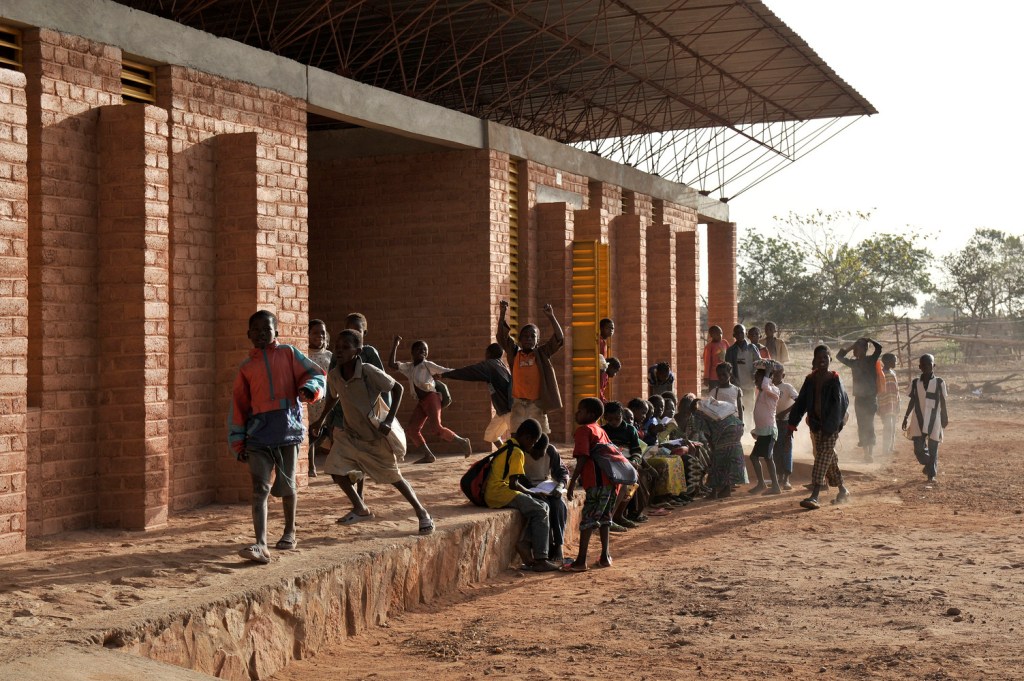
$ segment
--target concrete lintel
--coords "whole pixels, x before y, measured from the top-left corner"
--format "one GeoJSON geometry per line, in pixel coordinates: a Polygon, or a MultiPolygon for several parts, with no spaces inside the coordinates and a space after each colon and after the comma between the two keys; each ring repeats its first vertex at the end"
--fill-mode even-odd
{"type": "Polygon", "coordinates": [[[729,210],[727,204],[701,195],[691,187],[670,181],[531,133],[488,121],[487,128],[487,143],[489,148],[504,152],[516,157],[529,159],[562,170],[577,173],[594,180],[605,182],[696,210],[698,214],[698,220],[728,221],[729,210]]]}
{"type": "Polygon", "coordinates": [[[348,121],[363,126],[457,148],[485,148],[486,122],[478,118],[345,78],[320,69],[308,67],[308,93],[309,111],[348,121]]]}
{"type": "Polygon", "coordinates": [[[263,50],[187,27],[181,24],[106,0],[5,0],[0,8],[0,16],[24,24],[81,36],[101,43],[118,46],[125,52],[157,62],[184,66],[208,73],[272,89],[299,99],[307,98],[306,66],[263,50]]]}

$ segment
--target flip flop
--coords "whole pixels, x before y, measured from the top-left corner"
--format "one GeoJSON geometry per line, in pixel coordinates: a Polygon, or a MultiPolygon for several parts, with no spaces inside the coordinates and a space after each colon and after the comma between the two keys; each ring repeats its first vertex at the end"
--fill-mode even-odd
{"type": "Polygon", "coordinates": [[[296,548],[297,544],[297,539],[294,537],[291,538],[283,537],[276,543],[275,548],[278,550],[292,550],[296,548]]]}
{"type": "Polygon", "coordinates": [[[671,512],[667,510],[657,507],[651,507],[645,512],[649,516],[666,516],[671,514],[671,512]]]}
{"type": "Polygon", "coordinates": [[[820,504],[818,500],[814,498],[808,498],[800,501],[799,505],[803,508],[810,510],[816,510],[820,508],[820,504]]]}
{"type": "Polygon", "coordinates": [[[372,512],[366,515],[360,515],[352,511],[336,521],[336,523],[340,525],[353,525],[365,521],[371,520],[375,518],[374,514],[372,512]]]}
{"type": "Polygon", "coordinates": [[[569,563],[561,568],[561,572],[574,573],[580,573],[585,572],[590,570],[589,566],[577,566],[573,563],[569,563]]]}
{"type": "Polygon", "coordinates": [[[271,560],[269,553],[258,544],[253,544],[239,551],[240,556],[252,562],[263,564],[269,564],[271,560]]]}
{"type": "Polygon", "coordinates": [[[427,515],[427,517],[419,519],[419,535],[431,535],[435,530],[435,526],[431,517],[427,515]]]}

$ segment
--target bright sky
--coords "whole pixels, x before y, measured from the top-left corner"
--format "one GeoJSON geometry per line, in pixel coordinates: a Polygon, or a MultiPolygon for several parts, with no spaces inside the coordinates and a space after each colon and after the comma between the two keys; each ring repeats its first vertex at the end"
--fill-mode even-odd
{"type": "Polygon", "coordinates": [[[846,82],[871,102],[880,113],[864,118],[810,154],[729,202],[731,218],[742,228],[772,228],[772,216],[796,212],[876,209],[870,225],[880,232],[914,227],[940,236],[928,245],[937,256],[960,248],[976,227],[990,227],[1017,234],[1024,234],[1024,221],[1019,210],[1024,142],[1019,126],[1023,60],[1020,29],[1024,22],[1024,2],[985,0],[964,2],[909,0],[764,0],[768,7],[801,37],[846,82]]]}

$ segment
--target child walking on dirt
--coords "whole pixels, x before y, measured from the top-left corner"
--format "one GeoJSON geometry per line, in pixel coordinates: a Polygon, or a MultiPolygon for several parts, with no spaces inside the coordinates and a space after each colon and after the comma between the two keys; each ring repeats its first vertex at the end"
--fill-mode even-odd
{"type": "Polygon", "coordinates": [[[900,405],[899,386],[898,379],[894,370],[897,362],[896,356],[892,353],[884,353],[881,358],[884,380],[884,390],[878,394],[878,412],[883,424],[883,433],[882,444],[883,452],[890,454],[894,453],[896,427],[900,405]]]}
{"type": "Polygon", "coordinates": [[[775,369],[772,373],[772,382],[780,390],[780,395],[776,410],[776,422],[778,433],[778,437],[773,448],[773,458],[780,480],[782,490],[788,491],[793,488],[790,480],[793,470],[793,434],[788,427],[788,419],[791,409],[799,394],[793,385],[784,381],[786,374],[784,364],[777,364],[775,369]]]}
{"type": "Polygon", "coordinates": [[[423,456],[414,464],[429,464],[437,459],[428,446],[422,434],[424,425],[429,421],[432,427],[443,440],[448,442],[455,441],[463,447],[467,457],[473,452],[470,440],[457,434],[443,425],[441,420],[442,400],[434,377],[452,370],[427,359],[429,348],[427,343],[422,340],[414,341],[411,347],[412,362],[397,362],[397,351],[402,338],[397,334],[394,338],[389,360],[389,368],[399,371],[408,377],[410,385],[418,400],[407,427],[407,434],[410,448],[414,447],[423,451],[423,456]]]}
{"type": "Polygon", "coordinates": [[[599,530],[601,545],[601,554],[598,567],[611,567],[612,561],[609,546],[610,529],[618,485],[599,480],[596,465],[591,456],[592,449],[599,443],[612,444],[608,436],[598,423],[604,412],[603,405],[598,398],[584,398],[579,402],[575,418],[579,428],[575,430],[573,456],[577,462],[566,492],[567,500],[572,499],[577,482],[581,483],[587,494],[581,516],[578,555],[574,561],[562,569],[568,572],[582,572],[589,569],[587,561],[589,543],[595,529],[599,530]]]}
{"type": "Polygon", "coordinates": [[[925,354],[919,360],[920,377],[912,381],[909,397],[910,401],[903,422],[903,428],[913,440],[915,455],[921,465],[929,483],[936,482],[939,445],[942,441],[944,428],[948,426],[948,416],[946,404],[947,390],[945,382],[934,374],[935,361],[933,355],[925,354]]]}
{"type": "Polygon", "coordinates": [[[326,385],[325,372],[296,348],[277,341],[277,317],[267,310],[260,310],[249,318],[247,335],[253,347],[235,379],[228,422],[228,441],[238,460],[247,461],[253,485],[252,514],[256,543],[241,550],[238,555],[256,563],[267,564],[271,560],[266,538],[269,495],[282,498],[285,524],[284,533],[276,545],[277,550],[292,550],[297,544],[295,520],[297,488],[295,478],[299,448],[305,436],[300,402],[312,403],[323,397],[326,385]]]}
{"type": "Polygon", "coordinates": [[[419,520],[419,535],[431,534],[434,530],[434,522],[398,468],[398,456],[387,438],[399,408],[403,392],[402,386],[380,369],[363,362],[360,356],[362,337],[358,331],[347,329],[339,333],[335,346],[336,365],[328,375],[328,394],[325,415],[311,428],[318,433],[334,405],[340,403],[345,416],[344,428],[334,427],[332,448],[323,468],[346,494],[353,506],[353,510],[338,520],[338,524],[349,525],[373,519],[373,515],[352,480],[362,480],[366,475],[376,482],[393,485],[411,505],[419,520]],[[390,395],[390,408],[377,425],[369,417],[382,394],[390,395]]]}
{"type": "Polygon", "coordinates": [[[754,408],[754,431],[755,443],[750,455],[750,461],[757,479],[757,484],[747,492],[751,493],[780,494],[782,492],[773,456],[773,450],[777,437],[776,410],[781,394],[779,388],[775,386],[770,377],[777,367],[776,363],[769,360],[760,360],[756,363],[755,382],[757,389],[754,408]],[[772,484],[766,487],[760,459],[765,461],[772,484]]]}
{"type": "Polygon", "coordinates": [[[882,348],[881,344],[870,338],[863,337],[856,340],[853,345],[840,349],[835,357],[843,364],[851,368],[854,399],[854,409],[857,421],[858,445],[864,452],[864,460],[869,463],[873,461],[873,450],[876,443],[874,420],[877,410],[878,381],[877,376],[877,364],[882,348]],[[853,360],[845,357],[851,350],[853,354],[853,360]],[[868,354],[869,343],[874,349],[868,354]]]}
{"type": "Polygon", "coordinates": [[[812,472],[812,486],[811,495],[800,502],[800,506],[811,511],[821,507],[818,498],[823,482],[827,479],[829,485],[839,487],[839,493],[832,503],[839,504],[848,502],[851,494],[844,484],[843,477],[838,465],[838,457],[835,446],[846,420],[849,400],[838,373],[829,370],[831,359],[830,349],[825,345],[819,345],[814,350],[811,373],[805,379],[790,413],[787,426],[791,432],[795,432],[803,416],[807,415],[812,440],[814,461],[812,472]]]}

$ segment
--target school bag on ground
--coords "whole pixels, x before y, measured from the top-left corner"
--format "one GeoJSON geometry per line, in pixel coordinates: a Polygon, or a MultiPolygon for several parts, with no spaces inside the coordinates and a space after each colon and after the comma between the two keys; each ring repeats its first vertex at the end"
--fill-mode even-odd
{"type": "Polygon", "coordinates": [[[638,473],[634,467],[615,445],[606,443],[598,443],[590,450],[590,456],[594,463],[599,483],[625,484],[630,485],[638,484],[638,473]]]}
{"type": "MultiPolygon", "coordinates": [[[[487,508],[484,492],[494,459],[503,452],[510,452],[514,445],[507,441],[502,447],[472,464],[460,480],[460,488],[472,504],[487,508]]],[[[506,456],[505,464],[502,479],[508,479],[510,465],[510,456],[506,456]]]]}

